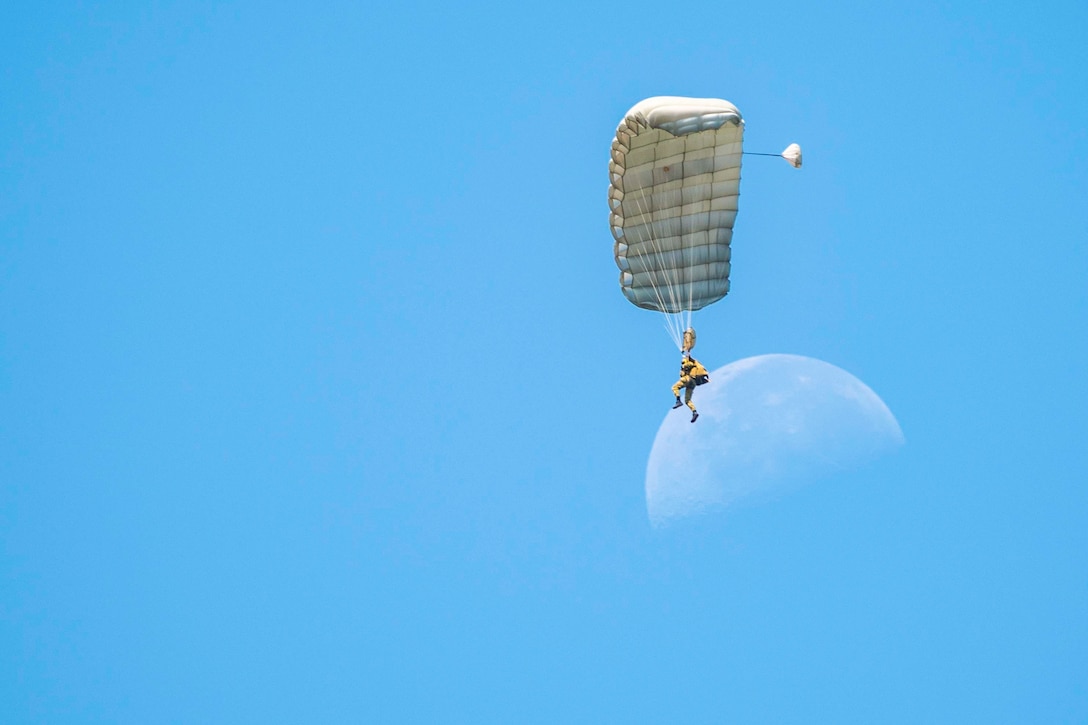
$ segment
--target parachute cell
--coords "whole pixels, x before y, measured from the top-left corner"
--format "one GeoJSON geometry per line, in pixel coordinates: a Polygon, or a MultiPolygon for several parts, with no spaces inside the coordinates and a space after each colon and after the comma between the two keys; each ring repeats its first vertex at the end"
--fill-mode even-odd
{"type": "Polygon", "coordinates": [[[619,124],[612,145],[609,197],[615,261],[620,270],[620,285],[626,298],[639,307],[669,314],[695,311],[723,298],[729,292],[730,246],[738,204],[744,122],[737,108],[725,100],[654,96],[635,105],[619,124]]]}

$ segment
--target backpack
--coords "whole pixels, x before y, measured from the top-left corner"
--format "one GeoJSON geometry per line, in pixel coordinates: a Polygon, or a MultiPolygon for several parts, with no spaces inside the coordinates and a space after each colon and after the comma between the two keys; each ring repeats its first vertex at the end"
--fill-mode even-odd
{"type": "Polygon", "coordinates": [[[689,374],[696,386],[702,385],[709,382],[709,374],[705,367],[701,363],[695,362],[689,374]]]}

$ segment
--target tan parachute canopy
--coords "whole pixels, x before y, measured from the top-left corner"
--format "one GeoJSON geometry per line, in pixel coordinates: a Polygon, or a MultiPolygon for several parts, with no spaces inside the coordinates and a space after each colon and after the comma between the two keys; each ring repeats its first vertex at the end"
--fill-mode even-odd
{"type": "Polygon", "coordinates": [[[730,244],[737,211],[744,123],[738,108],[725,100],[654,96],[635,105],[618,126],[612,148],[609,197],[615,260],[621,271],[620,284],[625,297],[638,307],[669,313],[693,312],[724,297],[729,292],[730,244]]]}
{"type": "MultiPolygon", "coordinates": [[[[615,260],[620,270],[620,286],[627,299],[639,307],[664,313],[670,334],[681,349],[686,349],[682,331],[690,327],[691,313],[726,297],[729,287],[732,232],[738,209],[744,121],[738,109],[726,100],[662,96],[645,99],[630,109],[618,126],[611,149],[609,200],[615,260]]],[[[801,164],[801,149],[793,143],[781,154],[755,154],[783,157],[797,169],[801,164]]]]}

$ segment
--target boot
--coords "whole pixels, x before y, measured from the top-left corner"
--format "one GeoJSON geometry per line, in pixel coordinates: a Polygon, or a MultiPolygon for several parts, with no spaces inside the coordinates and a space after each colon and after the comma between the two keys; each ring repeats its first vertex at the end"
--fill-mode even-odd
{"type": "Polygon", "coordinates": [[[683,404],[680,399],[681,398],[677,397],[673,406],[672,405],[672,409],[680,408],[683,404]]]}
{"type": "Polygon", "coordinates": [[[699,414],[697,411],[693,411],[693,414],[690,422],[693,423],[696,421],[699,416],[699,414]]]}

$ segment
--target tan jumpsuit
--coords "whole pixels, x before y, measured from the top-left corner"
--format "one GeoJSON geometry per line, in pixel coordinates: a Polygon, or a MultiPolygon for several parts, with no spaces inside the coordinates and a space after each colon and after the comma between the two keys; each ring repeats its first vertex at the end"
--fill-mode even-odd
{"type": "Polygon", "coordinates": [[[693,412],[697,411],[692,401],[692,397],[695,386],[695,382],[691,375],[692,370],[699,364],[692,358],[686,357],[682,359],[680,374],[680,378],[672,388],[673,395],[678,399],[680,398],[680,391],[682,387],[685,391],[684,402],[693,412]]]}

